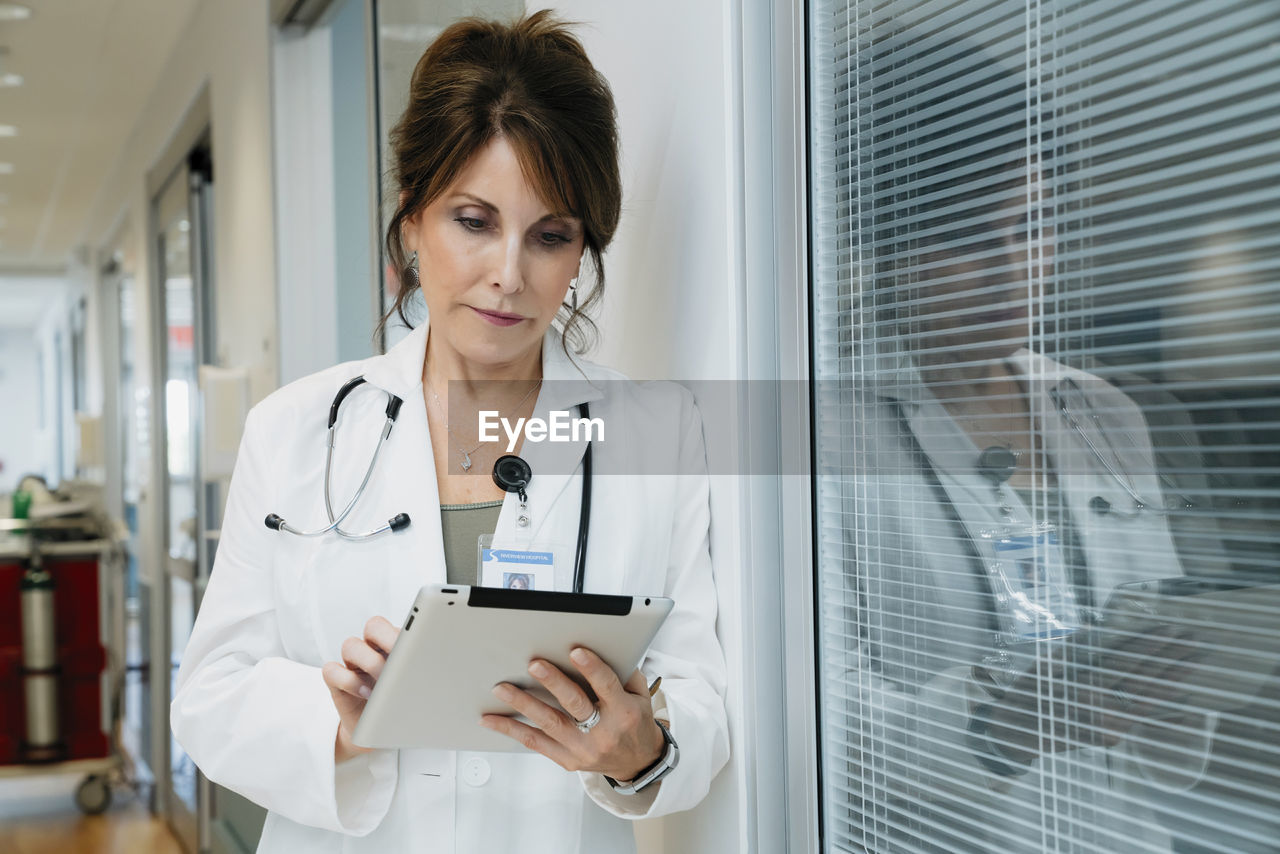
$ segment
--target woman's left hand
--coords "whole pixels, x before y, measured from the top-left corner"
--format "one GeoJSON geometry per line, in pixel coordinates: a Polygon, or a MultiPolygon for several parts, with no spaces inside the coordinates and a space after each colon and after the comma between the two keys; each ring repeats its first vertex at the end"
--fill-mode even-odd
{"type": "Polygon", "coordinates": [[[666,742],[654,719],[651,701],[643,673],[636,669],[624,685],[612,669],[593,652],[579,646],[569,656],[599,699],[600,721],[587,733],[579,731],[577,722],[589,719],[595,707],[585,692],[556,666],[539,658],[530,663],[529,673],[553,695],[564,711],[556,709],[507,682],[494,687],[494,694],[537,726],[530,726],[507,716],[491,714],[482,716],[481,725],[515,739],[531,750],[543,754],[567,770],[600,773],[621,781],[632,780],[661,757],[666,742]]]}

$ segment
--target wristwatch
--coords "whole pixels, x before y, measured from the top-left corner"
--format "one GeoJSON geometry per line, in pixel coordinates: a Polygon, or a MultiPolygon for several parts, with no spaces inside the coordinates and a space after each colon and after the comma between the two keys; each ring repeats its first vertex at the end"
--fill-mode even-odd
{"type": "Polygon", "coordinates": [[[975,708],[968,723],[965,741],[977,761],[990,772],[1005,777],[1021,776],[1029,771],[1029,765],[1019,762],[1004,754],[998,743],[991,738],[987,731],[991,721],[989,715],[991,708],[989,704],[982,704],[975,708]]]}
{"type": "Polygon", "coordinates": [[[660,721],[655,721],[662,733],[666,747],[663,753],[656,762],[643,770],[630,782],[622,783],[606,775],[605,778],[616,793],[624,795],[636,794],[664,777],[677,767],[679,756],[678,746],[667,727],[660,721]]]}

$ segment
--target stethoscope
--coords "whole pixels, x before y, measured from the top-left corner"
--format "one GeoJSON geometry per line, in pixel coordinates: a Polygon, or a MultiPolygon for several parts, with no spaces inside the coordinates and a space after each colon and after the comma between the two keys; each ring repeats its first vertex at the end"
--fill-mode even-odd
{"type": "MultiPolygon", "coordinates": [[[[324,496],[329,525],[310,531],[299,530],[290,525],[278,514],[270,513],[264,521],[267,528],[303,537],[316,537],[333,531],[344,539],[352,541],[367,540],[387,532],[398,532],[408,528],[412,521],[407,513],[398,513],[385,524],[369,531],[357,533],[344,531],[340,525],[351,513],[362,496],[371,477],[381,451],[396,421],[403,402],[398,396],[387,392],[386,420],[363,478],[352,497],[341,513],[335,515],[331,495],[331,475],[339,410],[346,397],[356,388],[366,382],[363,376],[357,376],[340,387],[331,404],[327,428],[324,496]]],[[[533,477],[532,469],[526,461],[515,455],[504,455],[495,462],[492,475],[495,484],[506,492],[516,494],[520,504],[520,524],[528,525],[527,489],[533,477]]],[[[583,482],[574,567],[574,592],[582,593],[590,518],[592,474],[592,446],[589,438],[583,457],[583,482]]],[[[581,418],[590,420],[588,404],[584,402],[577,405],[581,418]]]]}
{"type": "MultiPolygon", "coordinates": [[[[1088,399],[1079,385],[1072,378],[1064,378],[1048,392],[1060,415],[1081,439],[1109,476],[1128,496],[1133,502],[1132,510],[1122,510],[1101,496],[1094,496],[1089,503],[1090,509],[1099,516],[1110,513],[1127,518],[1137,517],[1145,511],[1165,516],[1174,511],[1165,507],[1161,501],[1149,501],[1134,488],[1131,481],[1096,444],[1076,412],[1067,400],[1069,396],[1083,402],[1081,408],[1087,409],[1097,431],[1107,443],[1111,452],[1115,456],[1115,449],[1101,425],[1097,415],[1088,404],[1088,399]]],[[[1181,494],[1182,510],[1190,510],[1195,507],[1185,496],[1181,494]]]]}
{"type": "MultiPolygon", "coordinates": [[[[1132,510],[1122,510],[1102,496],[1094,496],[1087,504],[1095,515],[1104,516],[1110,514],[1120,518],[1133,519],[1145,512],[1165,515],[1171,512],[1158,502],[1148,501],[1133,487],[1128,478],[1107,456],[1089,434],[1080,418],[1079,410],[1087,411],[1095,426],[1114,455],[1115,450],[1082,389],[1072,378],[1065,378],[1049,391],[1050,397],[1062,417],[1102,466],[1107,475],[1118,484],[1134,503],[1132,510]]],[[[959,530],[968,557],[976,573],[987,586],[988,594],[994,598],[985,570],[987,564],[978,545],[936,470],[911,427],[901,403],[896,403],[895,408],[913,455],[921,466],[932,490],[952,523],[959,530]]],[[[974,468],[996,491],[997,495],[1016,469],[1017,457],[1012,451],[1002,446],[993,446],[980,451],[974,468]]],[[[1088,591],[1087,570],[1081,567],[1072,582],[1077,591],[1088,591]]],[[[1000,497],[999,506],[1007,521],[1011,521],[1012,510],[1000,497]]],[[[1192,506],[1183,495],[1182,500],[1189,510],[1192,506]]],[[[1090,597],[1085,595],[1082,599],[1088,607],[1090,597]]]]}

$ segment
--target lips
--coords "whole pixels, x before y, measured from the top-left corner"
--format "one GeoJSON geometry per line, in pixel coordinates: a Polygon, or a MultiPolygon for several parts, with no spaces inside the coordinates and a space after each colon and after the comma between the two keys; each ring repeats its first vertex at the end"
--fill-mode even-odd
{"type": "Polygon", "coordinates": [[[471,307],[474,312],[491,324],[501,327],[507,327],[515,325],[526,319],[523,316],[501,312],[489,311],[471,307]]]}

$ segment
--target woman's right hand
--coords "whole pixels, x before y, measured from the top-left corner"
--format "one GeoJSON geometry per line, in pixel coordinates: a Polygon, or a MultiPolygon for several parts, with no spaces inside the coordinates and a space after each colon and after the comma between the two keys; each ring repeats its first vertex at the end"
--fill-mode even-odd
{"type": "MultiPolygon", "coordinates": [[[[1141,721],[1176,710],[1184,692],[1181,683],[1189,676],[1198,653],[1192,634],[1184,627],[1161,626],[1106,648],[1084,665],[1058,659],[1036,661],[1003,692],[997,692],[987,706],[988,736],[1002,744],[1002,753],[1017,761],[1028,763],[1038,755],[1091,746],[1111,746],[1123,739],[1128,730],[1141,721]]],[[[1079,650],[1069,650],[1067,658],[1079,650]]]]}
{"type": "Polygon", "coordinates": [[[379,615],[366,622],[363,638],[348,637],[341,646],[342,662],[327,662],[322,669],[323,678],[330,692],[340,720],[335,742],[335,762],[341,762],[372,750],[355,745],[352,738],[357,723],[388,656],[401,630],[379,615]]]}

